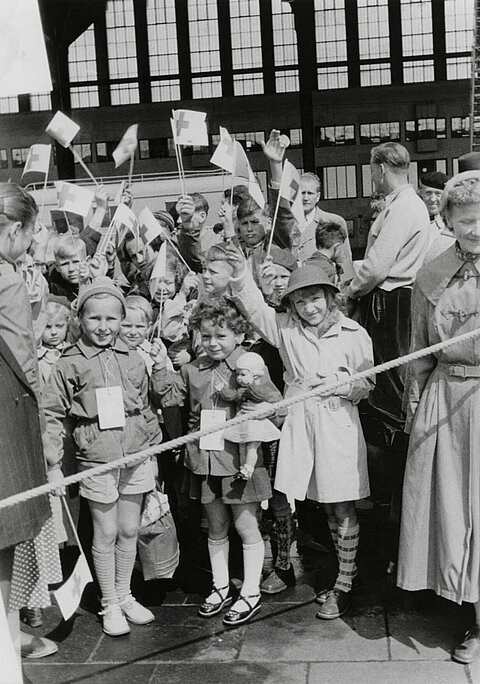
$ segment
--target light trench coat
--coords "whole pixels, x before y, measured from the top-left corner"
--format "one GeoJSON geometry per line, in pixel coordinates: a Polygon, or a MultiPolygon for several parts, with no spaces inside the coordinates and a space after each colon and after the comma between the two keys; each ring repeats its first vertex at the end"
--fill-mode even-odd
{"type": "MultiPolygon", "coordinates": [[[[290,407],[281,434],[274,488],[285,493],[290,501],[308,498],[323,503],[357,500],[369,495],[366,446],[356,404],[368,395],[374,384],[373,379],[357,381],[339,389],[338,395],[306,400],[290,407]]],[[[285,370],[285,398],[310,390],[314,377],[336,374],[342,378],[373,366],[373,353],[370,339],[366,331],[355,322],[343,316],[320,338],[303,326],[298,317],[289,313],[278,313],[266,304],[260,291],[248,273],[238,279],[232,279],[231,286],[234,301],[260,335],[271,345],[278,348],[285,370]]]]}

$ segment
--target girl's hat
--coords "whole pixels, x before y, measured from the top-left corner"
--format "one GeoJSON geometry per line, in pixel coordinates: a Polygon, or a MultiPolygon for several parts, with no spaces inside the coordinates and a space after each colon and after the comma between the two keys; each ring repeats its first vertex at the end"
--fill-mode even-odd
{"type": "Polygon", "coordinates": [[[116,298],[121,303],[124,316],[126,313],[124,294],[115,285],[111,279],[107,277],[99,277],[92,282],[92,283],[80,288],[79,294],[76,307],[78,314],[87,300],[88,299],[93,296],[101,294],[108,294],[116,298]]]}
{"type": "Polygon", "coordinates": [[[287,298],[294,292],[300,289],[313,286],[327,286],[337,293],[339,292],[339,288],[333,284],[321,267],[315,264],[307,264],[295,269],[289,279],[286,291],[282,298],[282,303],[286,303],[287,298]]]}
{"type": "Polygon", "coordinates": [[[283,267],[289,271],[292,272],[297,269],[297,262],[290,249],[286,248],[281,248],[275,245],[272,245],[270,254],[271,254],[273,264],[275,264],[283,267]]]}
{"type": "Polygon", "coordinates": [[[159,210],[152,213],[156,219],[161,221],[167,225],[172,233],[175,229],[175,225],[174,220],[172,216],[168,211],[162,210],[159,210]]]}

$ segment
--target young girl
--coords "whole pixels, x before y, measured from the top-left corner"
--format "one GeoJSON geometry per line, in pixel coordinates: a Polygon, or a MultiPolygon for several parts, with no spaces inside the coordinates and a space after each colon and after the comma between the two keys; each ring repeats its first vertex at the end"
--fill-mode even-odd
{"type": "MultiPolygon", "coordinates": [[[[152,438],[157,436],[158,426],[151,418],[148,400],[148,378],[144,362],[118,338],[122,321],[125,315],[125,302],[122,294],[108,278],[102,278],[81,289],[77,304],[77,311],[82,334],[78,342],[67,349],[54,369],[44,390],[43,402],[47,423],[47,444],[45,450],[48,461],[60,467],[63,448],[62,440],[63,422],[68,414],[75,422],[74,437],[78,450],[78,466],[81,471],[148,447],[152,438]]],[[[116,468],[104,474],[85,479],[80,484],[80,495],[88,500],[93,520],[93,534],[92,556],[102,596],[103,631],[111,637],[130,632],[126,619],[136,624],[148,624],[155,616],[135,600],[130,593],[130,584],[135,558],[141,506],[144,493],[155,488],[151,459],[128,467],[116,468]]]]}
{"type": "MultiPolygon", "coordinates": [[[[228,533],[231,515],[243,545],[244,579],[240,595],[224,618],[224,624],[235,626],[249,621],[261,608],[259,586],[264,557],[264,545],[259,529],[256,514],[260,502],[271,497],[271,489],[267,473],[260,456],[250,480],[239,480],[234,477],[240,467],[238,445],[223,439],[221,433],[187,445],[185,464],[190,472],[188,485],[191,498],[202,500],[208,519],[208,546],[213,576],[213,590],[199,609],[199,615],[207,618],[218,614],[233,602],[233,594],[230,586],[228,566],[229,546],[228,533]]],[[[183,405],[185,401],[189,401],[189,432],[206,426],[208,418],[216,422],[232,418],[235,413],[235,404],[222,398],[219,385],[233,390],[238,388],[235,373],[235,364],[245,350],[241,347],[247,323],[234,305],[225,296],[199,302],[193,312],[190,322],[191,326],[200,333],[204,355],[182,367],[180,373],[168,373],[165,368],[166,350],[162,348],[155,361],[153,376],[155,389],[163,398],[163,405],[183,405]]]]}
{"type": "Polygon", "coordinates": [[[46,324],[42,336],[42,341],[41,345],[37,350],[37,355],[39,367],[41,388],[42,390],[49,377],[54,366],[59,359],[67,338],[70,314],[67,299],[50,295],[46,308],[46,324]]]}
{"type": "MultiPolygon", "coordinates": [[[[339,572],[333,589],[320,592],[316,600],[323,605],[316,617],[332,620],[345,613],[350,604],[352,581],[357,572],[355,562],[359,536],[359,529],[354,502],[369,495],[366,448],[356,404],[367,396],[373,385],[372,380],[362,380],[345,385],[334,392],[293,405],[289,410],[281,434],[275,483],[275,489],[286,493],[289,500],[308,498],[324,504],[339,563],[339,572]]],[[[233,248],[230,256],[235,271],[231,283],[234,300],[245,313],[248,320],[267,342],[277,347],[285,368],[285,397],[302,393],[314,387],[347,377],[373,365],[371,342],[365,330],[342,314],[335,303],[338,290],[318,266],[305,265],[292,273],[283,300],[286,307],[286,313],[277,313],[265,303],[261,293],[246,270],[244,258],[233,248]]],[[[262,268],[262,279],[275,274],[269,263],[262,268]]]]}

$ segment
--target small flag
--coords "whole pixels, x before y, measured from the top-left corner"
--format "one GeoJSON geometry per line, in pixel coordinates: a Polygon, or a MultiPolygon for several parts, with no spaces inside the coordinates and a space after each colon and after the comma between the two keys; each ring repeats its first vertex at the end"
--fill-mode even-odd
{"type": "Polygon", "coordinates": [[[138,130],[138,124],[134,124],[129,127],[123,136],[118,145],[113,152],[112,156],[115,162],[115,168],[117,168],[132,157],[135,153],[138,145],[138,140],[137,136],[138,130]]]}
{"type": "Polygon", "coordinates": [[[238,141],[234,140],[233,142],[234,148],[235,166],[234,177],[241,178],[247,181],[249,193],[261,209],[265,206],[265,200],[263,194],[252,170],[246,154],[242,146],[238,141]]]}
{"type": "Polygon", "coordinates": [[[206,113],[189,110],[173,110],[172,130],[174,141],[177,145],[188,146],[192,145],[197,146],[208,146],[209,143],[206,122],[206,113]]]}
{"type": "Polygon", "coordinates": [[[33,172],[48,175],[51,152],[51,144],[35,144],[30,147],[22,175],[33,172]]]}
{"type": "Polygon", "coordinates": [[[140,214],[138,219],[139,227],[139,237],[146,246],[157,237],[164,234],[162,229],[149,208],[145,207],[140,214]]]}
{"type": "Polygon", "coordinates": [[[58,111],[48,125],[46,129],[47,133],[63,146],[67,148],[80,130],[80,126],[73,121],[62,112],[58,111]]]}
{"type": "Polygon", "coordinates": [[[74,569],[68,580],[58,589],[53,592],[62,614],[65,621],[69,619],[74,613],[80,602],[85,586],[89,583],[93,581],[86,559],[83,553],[81,552],[74,569]]]}
{"type": "Polygon", "coordinates": [[[285,160],[284,164],[279,192],[279,195],[289,201],[290,203],[291,212],[300,227],[305,226],[305,217],[303,208],[300,179],[300,175],[296,168],[287,160],[285,160]]]}
{"type": "Polygon", "coordinates": [[[134,237],[139,240],[138,222],[137,218],[133,211],[125,204],[120,204],[113,215],[112,222],[116,224],[116,228],[118,232],[118,244],[121,244],[125,238],[128,232],[131,232],[134,237]]]}
{"type": "Polygon", "coordinates": [[[167,243],[168,242],[164,241],[161,246],[150,277],[150,282],[149,284],[150,294],[153,299],[153,297],[157,288],[157,284],[160,279],[165,277],[167,269],[166,267],[167,259],[167,243]]]}
{"type": "Polygon", "coordinates": [[[210,160],[211,163],[223,169],[228,172],[233,174],[234,170],[234,142],[227,129],[220,126],[220,141],[215,150],[210,160]]]}
{"type": "Polygon", "coordinates": [[[94,192],[87,188],[78,186],[74,184],[61,181],[56,182],[58,206],[64,211],[80,215],[86,217],[90,211],[94,198],[94,192]]]}

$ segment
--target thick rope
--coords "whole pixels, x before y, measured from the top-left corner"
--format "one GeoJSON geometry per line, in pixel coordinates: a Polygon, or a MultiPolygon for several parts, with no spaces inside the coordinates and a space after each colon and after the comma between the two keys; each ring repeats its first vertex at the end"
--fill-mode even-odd
{"type": "Polygon", "coordinates": [[[202,437],[223,430],[228,427],[240,424],[256,418],[266,418],[279,409],[284,409],[309,399],[329,394],[333,391],[359,380],[371,378],[378,374],[398,367],[427,356],[473,338],[480,335],[480,328],[422,349],[354,374],[345,379],[316,387],[308,391],[274,403],[270,403],[268,409],[261,409],[237,416],[223,423],[196,431],[141,451],[92,468],[87,471],[71,475],[53,483],[48,483],[0,500],[0,510],[7,508],[42,495],[49,494],[62,487],[82,481],[88,478],[108,472],[116,468],[128,466],[147,458],[198,440],[202,437]]]}

